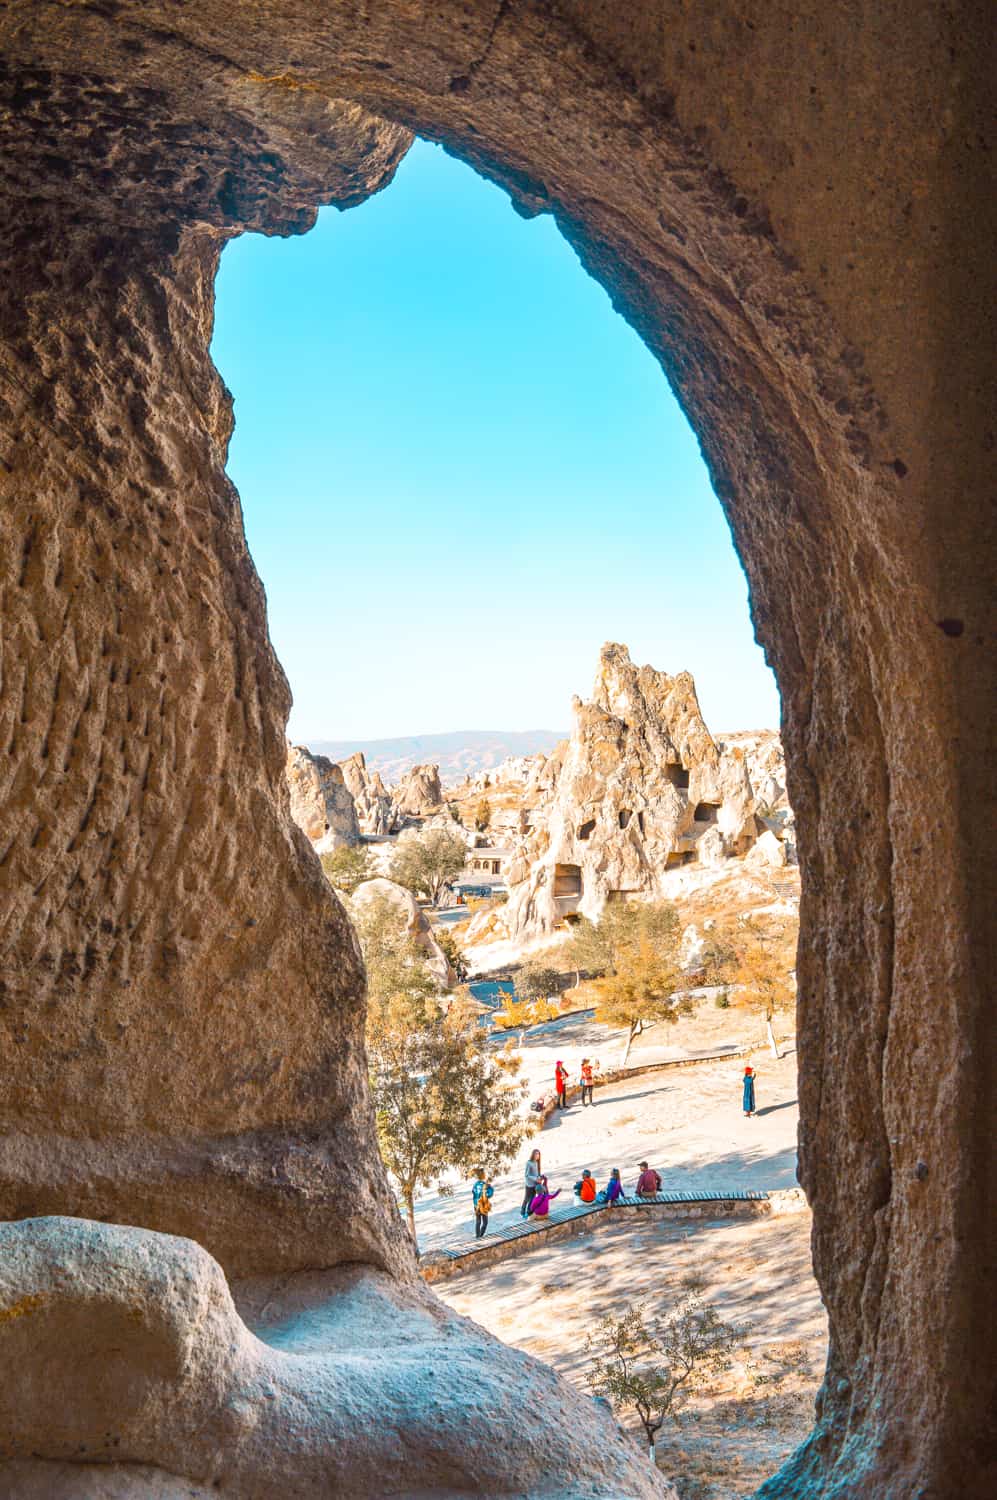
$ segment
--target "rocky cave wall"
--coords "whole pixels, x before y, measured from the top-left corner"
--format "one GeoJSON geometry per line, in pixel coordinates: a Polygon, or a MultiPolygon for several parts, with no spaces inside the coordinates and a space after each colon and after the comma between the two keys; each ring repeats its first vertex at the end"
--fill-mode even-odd
{"type": "Polygon", "coordinates": [[[832,1354],[814,1438],[766,1494],[984,1496],[994,1484],[994,1039],[983,997],[992,966],[986,764],[989,558],[984,486],[993,464],[989,8],[972,0],[952,5],[679,0],[342,4],[131,3],[65,6],[44,1],[4,13],[3,241],[9,269],[0,292],[0,395],[3,413],[2,943],[0,1212],[13,1217],[59,1210],[193,1234],[235,1272],[367,1260],[406,1277],[412,1268],[376,1159],[361,1062],[362,987],[355,943],[289,814],[280,779],[288,691],[268,643],[262,593],[245,549],[237,499],[223,474],[230,406],[208,359],[212,278],[224,236],[248,228],[301,232],[319,202],[355,203],[388,180],[412,128],[441,141],[508,188],[521,212],[549,211],[662,363],[696,428],[750,580],[754,625],[781,682],[790,799],[797,813],[803,889],[800,965],[801,1175],[815,1211],[815,1264],[830,1314],[832,1354]],[[337,1214],[345,1192],[362,1194],[363,1213],[337,1214]]]}

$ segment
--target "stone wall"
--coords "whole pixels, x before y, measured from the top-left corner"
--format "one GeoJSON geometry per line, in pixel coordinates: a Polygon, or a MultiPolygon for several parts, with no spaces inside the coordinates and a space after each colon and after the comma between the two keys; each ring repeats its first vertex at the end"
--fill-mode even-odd
{"type": "Polygon", "coordinates": [[[213,274],[224,237],[244,229],[301,232],[321,201],[347,206],[387,183],[414,127],[506,185],[522,213],[548,211],[664,367],[697,432],[749,578],[754,626],[777,674],[803,884],[800,960],[801,1172],[814,1212],[815,1267],[829,1311],[832,1348],[814,1439],[764,1493],[988,1498],[994,1491],[995,1278],[993,1258],[995,1047],[986,993],[994,969],[990,743],[993,414],[992,10],[980,0],[796,3],[583,0],[328,4],[199,0],[171,9],[147,0],[81,7],[41,0],[3,13],[4,280],[0,289],[2,683],[0,687],[0,1067],[0,1211],[14,1217],[56,1210],[193,1233],[231,1270],[372,1261],[410,1278],[412,1263],[376,1158],[361,1052],[362,974],[349,927],[289,816],[281,771],[288,698],[224,462],[231,404],[208,359],[213,274]]]}

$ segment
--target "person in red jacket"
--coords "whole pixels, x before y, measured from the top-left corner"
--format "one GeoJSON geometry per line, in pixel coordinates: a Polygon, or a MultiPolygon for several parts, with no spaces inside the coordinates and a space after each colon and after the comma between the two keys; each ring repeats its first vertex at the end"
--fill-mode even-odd
{"type": "Polygon", "coordinates": [[[635,1191],[637,1196],[647,1198],[654,1197],[661,1189],[661,1179],[659,1175],[654,1169],[650,1168],[647,1161],[640,1161],[641,1172],[637,1182],[635,1191]]]}
{"type": "Polygon", "coordinates": [[[562,1062],[558,1059],[555,1069],[555,1076],[557,1100],[557,1106],[562,1109],[566,1108],[566,1093],[568,1073],[562,1062]]]}

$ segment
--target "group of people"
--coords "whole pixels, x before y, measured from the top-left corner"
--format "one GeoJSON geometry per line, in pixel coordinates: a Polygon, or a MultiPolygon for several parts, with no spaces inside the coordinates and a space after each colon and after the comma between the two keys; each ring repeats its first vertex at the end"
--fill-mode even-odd
{"type": "MultiPolygon", "coordinates": [[[[560,1194],[561,1188],[551,1192],[546,1175],[542,1171],[540,1149],[534,1148],[526,1164],[521,1216],[525,1220],[531,1218],[542,1219],[548,1216],[551,1204],[560,1194]]],[[[613,1168],[605,1188],[600,1190],[590,1170],[585,1169],[573,1188],[576,1201],[583,1204],[598,1203],[612,1206],[624,1193],[619,1168],[613,1168]]],[[[494,1190],[489,1177],[479,1169],[472,1187],[476,1239],[486,1234],[494,1190]]],[[[661,1189],[661,1176],[645,1161],[640,1161],[640,1172],[633,1195],[643,1198],[653,1198],[661,1189]]],[[[580,1066],[582,1105],[594,1103],[593,1090],[600,1063],[584,1058],[580,1066]]],[[[750,1064],[745,1067],[742,1083],[742,1107],[746,1117],[754,1116],[756,1110],[754,1070],[750,1064]]],[[[558,1108],[567,1108],[567,1089],[569,1072],[559,1059],[554,1070],[558,1108]]]]}
{"type": "MultiPolygon", "coordinates": [[[[541,1150],[534,1148],[525,1166],[523,1199],[520,1212],[523,1219],[543,1219],[549,1215],[551,1203],[561,1194],[561,1188],[551,1191],[546,1174],[542,1171],[541,1150]]],[[[612,1206],[625,1194],[619,1168],[612,1168],[606,1187],[600,1190],[590,1169],[583,1170],[581,1178],[574,1185],[575,1200],[581,1204],[597,1203],[612,1206]]],[[[482,1238],[486,1233],[495,1190],[488,1174],[479,1169],[472,1187],[472,1198],[475,1220],[475,1238],[482,1238]]],[[[636,1197],[653,1198],[661,1189],[661,1176],[645,1161],[640,1161],[640,1173],[633,1191],[636,1197]]]]}
{"type": "MultiPolygon", "coordinates": [[[[583,1058],[580,1065],[581,1101],[583,1106],[594,1105],[594,1087],[600,1071],[600,1061],[583,1058]]],[[[558,1060],[555,1067],[555,1087],[557,1108],[567,1109],[567,1090],[570,1074],[562,1061],[558,1060]]]]}

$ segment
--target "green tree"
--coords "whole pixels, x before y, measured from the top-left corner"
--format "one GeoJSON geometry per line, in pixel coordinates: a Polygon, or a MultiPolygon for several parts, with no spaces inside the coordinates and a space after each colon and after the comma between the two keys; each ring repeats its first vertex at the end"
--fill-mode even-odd
{"type": "Polygon", "coordinates": [[[470,971],[470,966],[454,932],[447,928],[440,926],[436,926],[433,931],[433,935],[454,971],[458,983],[463,984],[467,981],[470,971]]]}
{"type": "Polygon", "coordinates": [[[343,845],[331,853],[327,853],[320,856],[323,871],[332,886],[347,895],[351,895],[358,885],[371,878],[373,873],[368,849],[362,845],[358,847],[343,845]]]}
{"type": "Polygon", "coordinates": [[[687,997],[675,998],[682,977],[677,957],[682,928],[676,910],[668,904],[627,903],[607,904],[597,925],[584,920],[574,928],[567,950],[576,966],[598,976],[593,987],[596,995],[596,1019],[605,1024],[626,1029],[627,1039],[622,1061],[625,1067],[635,1037],[659,1021],[673,1023],[693,1008],[687,997]]]}
{"type": "Polygon", "coordinates": [[[381,1036],[429,1025],[441,1014],[440,986],[426,965],[424,953],[407,930],[405,919],[400,909],[384,896],[378,895],[351,914],[363,952],[367,976],[367,1020],[366,1031],[368,1047],[376,1046],[381,1036]]]}
{"type": "Polygon", "coordinates": [[[383,1031],[368,1046],[372,1090],[381,1155],[399,1187],[413,1241],[417,1243],[414,1212],[415,1190],[430,1185],[451,1167],[470,1175],[477,1167],[492,1175],[510,1162],[533,1127],[519,1114],[519,1088],[510,1075],[510,1060],[485,1053],[480,1046],[480,1029],[455,1005],[449,1015],[403,1033],[395,1029],[383,1031]]]}
{"type": "Polygon", "coordinates": [[[735,924],[731,922],[715,921],[704,931],[699,963],[703,971],[705,982],[710,985],[727,987],[733,982],[738,958],[735,924]]]}
{"type": "Polygon", "coordinates": [[[371,1088],[381,1155],[399,1188],[411,1232],[415,1241],[414,1201],[417,1188],[428,1186],[451,1167],[470,1172],[476,1165],[495,1173],[510,1161],[533,1126],[519,1116],[520,1087],[514,1077],[518,1061],[505,1054],[495,1057],[482,1050],[482,1034],[472,1006],[456,994],[444,1015],[442,994],[396,907],[384,897],[365,903],[355,917],[368,975],[367,1052],[371,1088]]]}
{"type": "Polygon", "coordinates": [[[520,1000],[528,1002],[544,1001],[559,990],[561,979],[560,971],[536,961],[530,961],[521,966],[515,976],[515,991],[520,1000]]]}
{"type": "Polygon", "coordinates": [[[430,828],[418,834],[399,840],[395,848],[390,871],[391,879],[412,891],[415,895],[427,897],[433,904],[437,903],[445,885],[458,876],[464,868],[467,851],[463,838],[454,831],[443,828],[430,828]]]}
{"type": "Polygon", "coordinates": [[[588,1377],[591,1389],[608,1400],[615,1410],[634,1409],[644,1428],[652,1464],[655,1460],[655,1437],[667,1416],[678,1421],[678,1413],[692,1391],[703,1386],[730,1367],[733,1354],[741,1340],[740,1331],[722,1321],[714,1308],[690,1291],[657,1325],[648,1326],[644,1303],[629,1307],[620,1318],[608,1313],[586,1340],[586,1351],[592,1362],[588,1377]]]}

